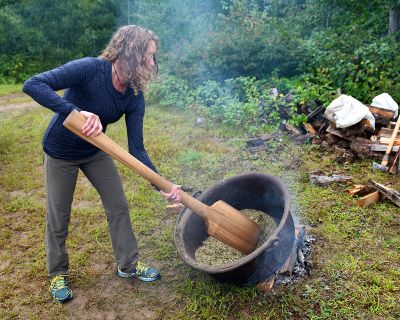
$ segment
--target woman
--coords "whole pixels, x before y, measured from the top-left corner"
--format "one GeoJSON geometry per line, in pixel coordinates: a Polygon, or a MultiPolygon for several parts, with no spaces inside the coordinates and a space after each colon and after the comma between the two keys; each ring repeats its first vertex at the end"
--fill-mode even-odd
{"type": "MultiPolygon", "coordinates": [[[[55,69],[34,76],[25,82],[22,90],[39,103],[55,112],[44,136],[43,143],[47,201],[46,228],[46,265],[51,282],[50,287],[54,299],[59,302],[69,301],[73,296],[68,279],[68,256],[65,244],[67,236],[72,202],[79,168],[99,193],[106,213],[111,240],[118,268],[117,275],[121,277],[134,277],[147,282],[157,280],[160,276],[159,271],[139,261],[137,242],[132,229],[129,212],[120,177],[113,161],[108,155],[63,127],[63,121],[73,109],[78,110],[87,120],[81,131],[88,136],[97,135],[106,130],[108,124],[115,122],[125,115],[129,149],[131,154],[157,173],[143,145],[143,120],[145,109],[143,93],[149,81],[158,71],[155,55],[157,50],[158,39],[152,31],[133,25],[129,25],[120,28],[114,35],[100,57],[75,60],[55,69]],[[64,97],[58,96],[55,91],[65,88],[64,97]]],[[[181,198],[179,186],[175,185],[170,193],[160,192],[168,200],[179,202],[181,198]]]]}

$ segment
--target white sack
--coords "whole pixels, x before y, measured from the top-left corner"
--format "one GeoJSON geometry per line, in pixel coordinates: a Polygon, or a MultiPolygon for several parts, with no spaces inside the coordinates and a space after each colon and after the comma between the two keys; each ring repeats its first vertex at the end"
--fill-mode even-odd
{"type": "Polygon", "coordinates": [[[382,93],[374,98],[372,101],[371,106],[391,110],[395,112],[393,119],[397,117],[398,113],[398,105],[389,94],[385,93],[382,93]]]}
{"type": "Polygon", "coordinates": [[[355,124],[359,122],[365,118],[369,121],[373,129],[375,128],[375,118],[369,110],[369,108],[354,98],[343,94],[331,102],[325,111],[324,116],[331,121],[334,122],[337,128],[345,128],[355,124]]]}

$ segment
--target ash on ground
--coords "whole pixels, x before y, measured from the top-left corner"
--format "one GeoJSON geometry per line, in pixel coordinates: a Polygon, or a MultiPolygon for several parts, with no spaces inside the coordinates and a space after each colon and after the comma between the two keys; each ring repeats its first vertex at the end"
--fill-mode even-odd
{"type": "Polygon", "coordinates": [[[303,226],[300,230],[298,241],[296,239],[297,245],[297,258],[294,265],[291,275],[285,275],[278,272],[275,278],[275,285],[286,285],[298,282],[303,277],[311,274],[312,267],[313,265],[310,258],[312,251],[312,245],[317,239],[315,236],[308,234],[303,226]]]}

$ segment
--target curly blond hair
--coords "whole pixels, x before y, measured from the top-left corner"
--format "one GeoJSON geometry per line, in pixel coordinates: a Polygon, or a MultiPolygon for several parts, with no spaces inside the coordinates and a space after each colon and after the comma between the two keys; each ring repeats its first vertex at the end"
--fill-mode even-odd
{"type": "Polygon", "coordinates": [[[117,61],[120,64],[127,70],[127,75],[131,86],[135,92],[142,90],[142,91],[146,90],[148,84],[151,79],[157,75],[158,71],[158,65],[154,56],[155,68],[153,69],[148,69],[146,62],[146,56],[148,45],[153,40],[158,48],[159,39],[152,31],[136,25],[127,25],[119,28],[115,33],[106,47],[99,56],[113,63],[117,61]]]}

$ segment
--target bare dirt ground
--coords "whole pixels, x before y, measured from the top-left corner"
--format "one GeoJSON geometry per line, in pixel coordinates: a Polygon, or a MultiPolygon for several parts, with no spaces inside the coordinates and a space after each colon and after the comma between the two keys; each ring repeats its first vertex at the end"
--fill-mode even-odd
{"type": "Polygon", "coordinates": [[[13,94],[4,96],[0,96],[0,112],[12,112],[12,114],[17,114],[28,108],[32,108],[39,107],[40,105],[32,100],[26,101],[24,101],[29,99],[26,94],[22,93],[15,93],[13,94]],[[21,100],[21,102],[17,101],[21,100]]]}

